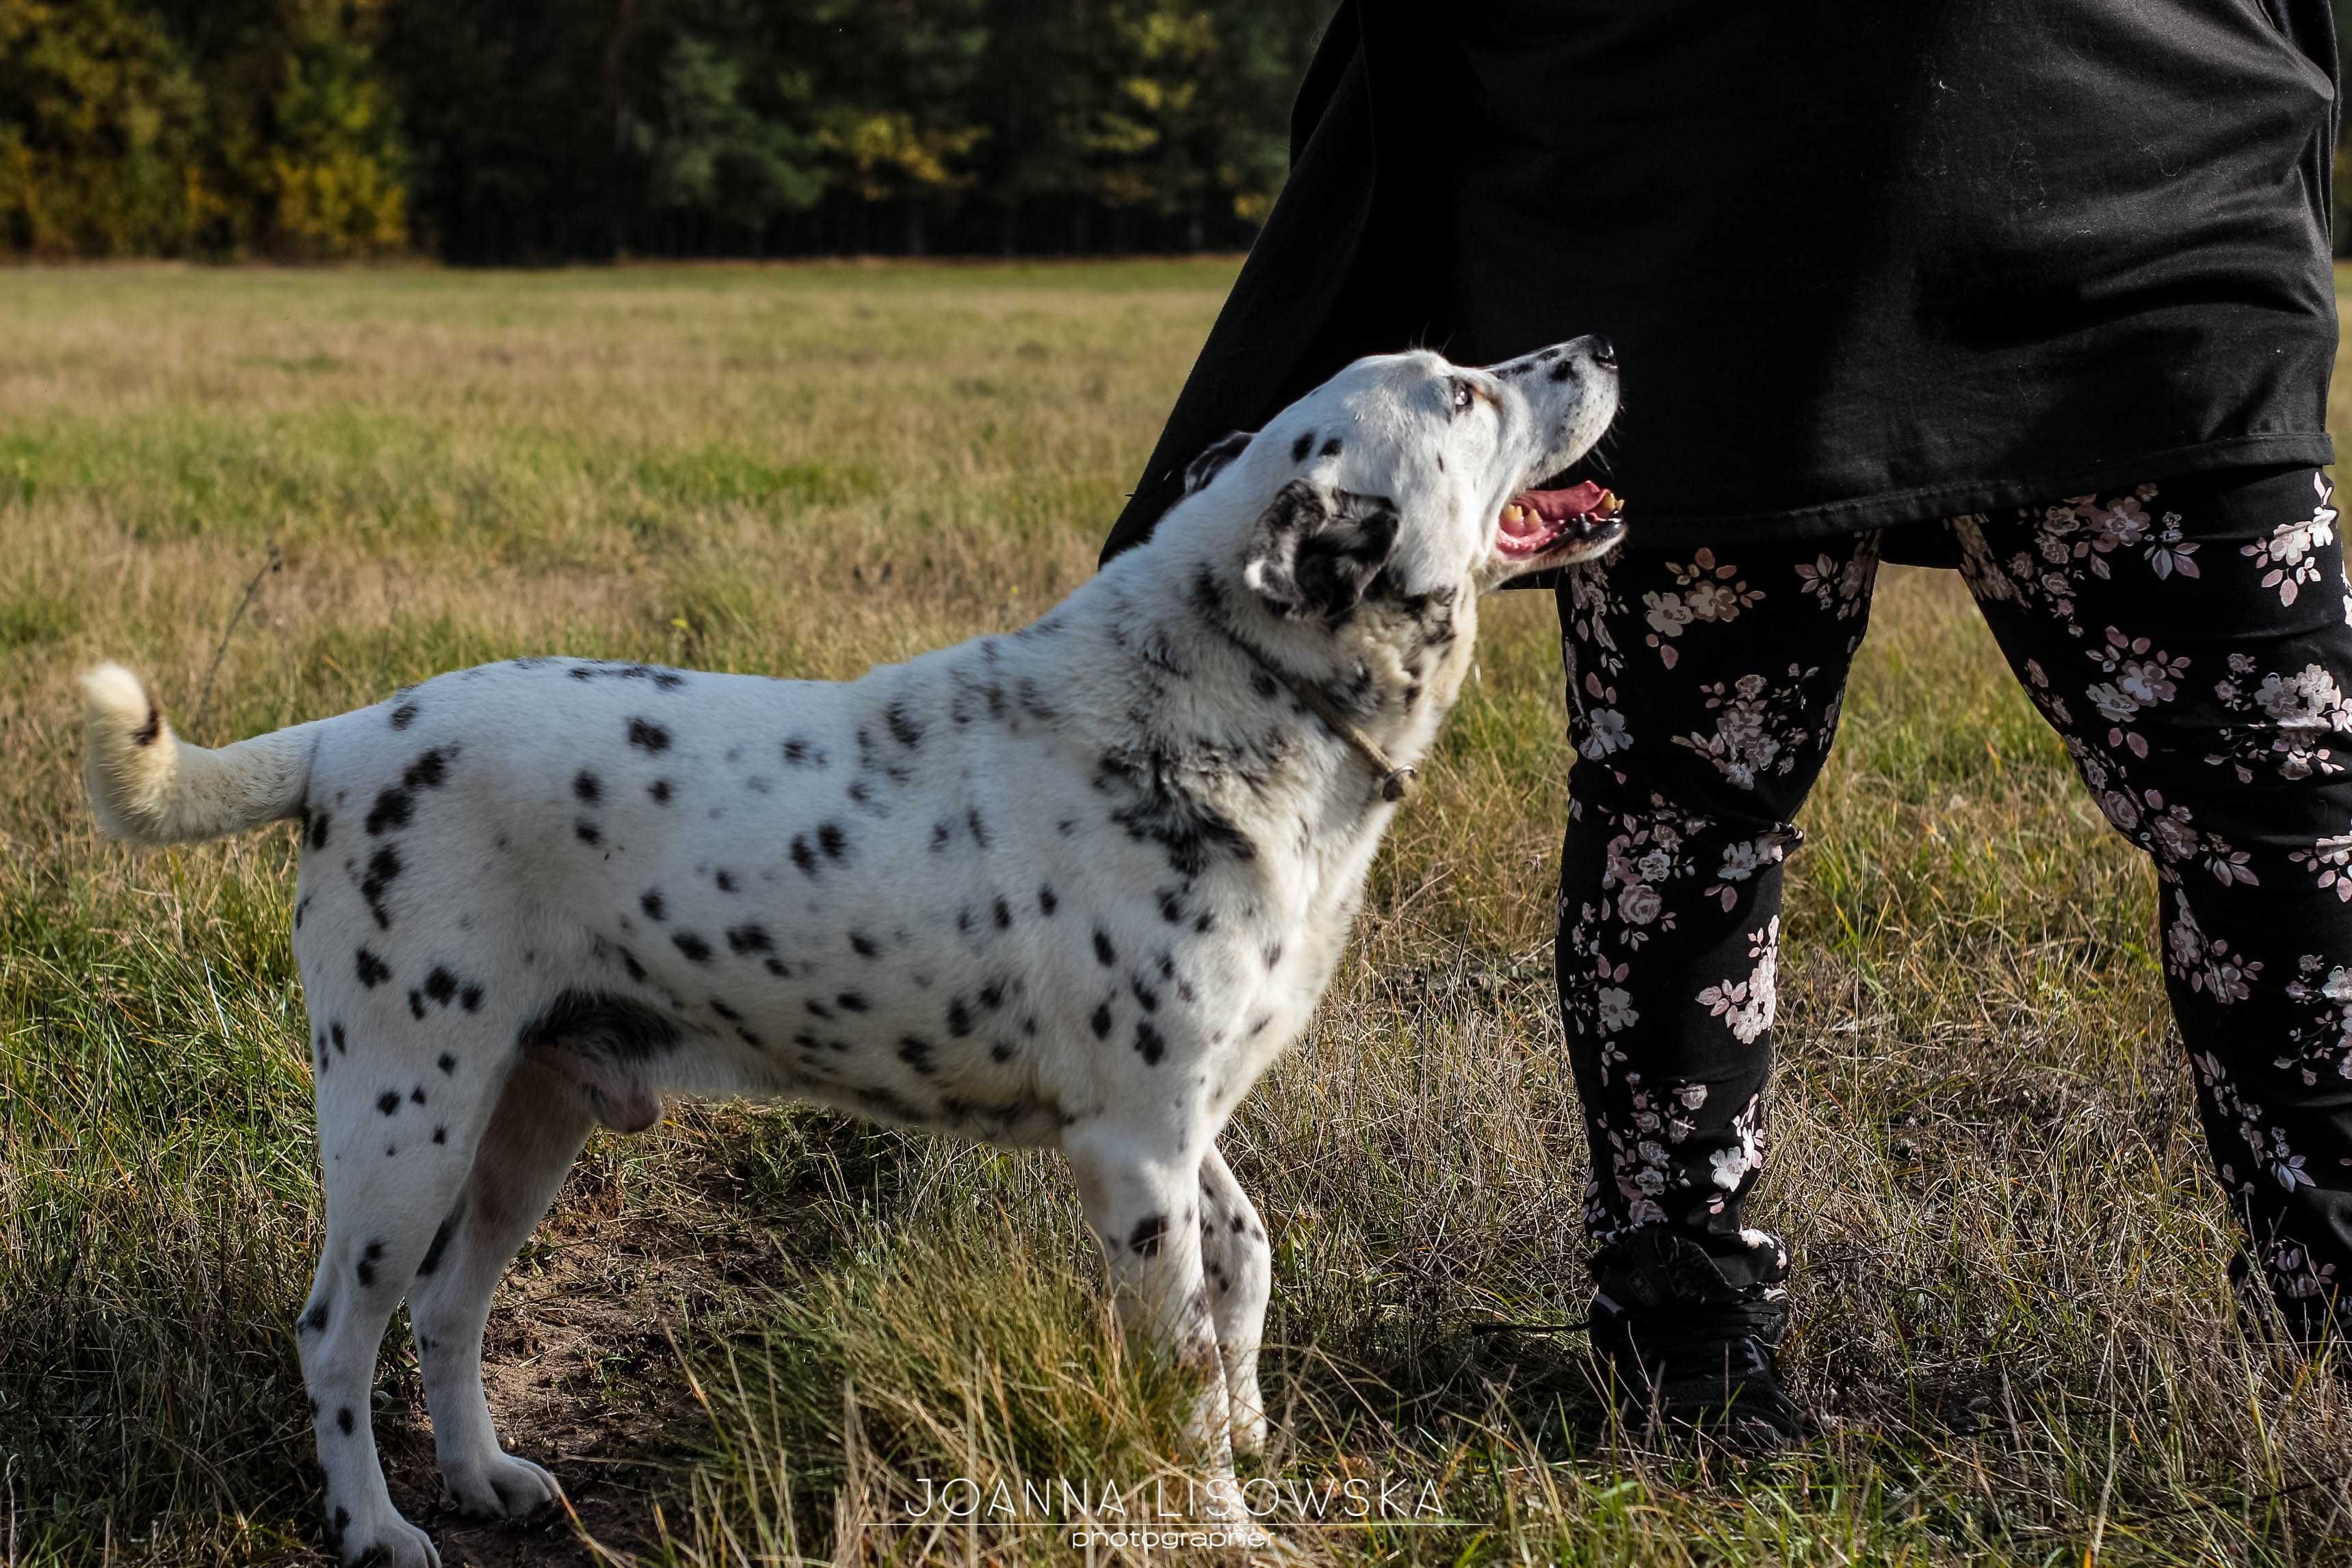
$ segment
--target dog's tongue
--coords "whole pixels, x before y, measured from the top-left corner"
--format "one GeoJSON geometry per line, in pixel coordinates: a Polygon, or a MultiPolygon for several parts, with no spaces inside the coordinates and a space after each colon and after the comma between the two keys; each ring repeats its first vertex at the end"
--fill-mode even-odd
{"type": "Polygon", "coordinates": [[[1561,489],[1527,489],[1512,496],[1501,513],[1499,546],[1506,554],[1520,555],[1546,548],[1568,531],[1568,525],[1613,517],[1622,508],[1622,500],[1594,481],[1588,480],[1561,489]]]}

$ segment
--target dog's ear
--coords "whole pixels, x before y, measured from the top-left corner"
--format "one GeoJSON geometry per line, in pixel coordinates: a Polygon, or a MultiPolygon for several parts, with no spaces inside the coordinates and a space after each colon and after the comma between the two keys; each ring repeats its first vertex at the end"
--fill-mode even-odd
{"type": "Polygon", "coordinates": [[[1188,496],[1206,487],[1227,466],[1244,451],[1252,439],[1251,433],[1235,430],[1220,438],[1206,448],[1187,466],[1183,478],[1183,494],[1188,496]]]}
{"type": "Polygon", "coordinates": [[[1339,490],[1327,495],[1303,478],[1286,484],[1251,529],[1244,573],[1244,583],[1271,609],[1288,619],[1313,615],[1338,622],[1350,613],[1392,554],[1400,529],[1400,516],[1391,499],[1339,490]]]}

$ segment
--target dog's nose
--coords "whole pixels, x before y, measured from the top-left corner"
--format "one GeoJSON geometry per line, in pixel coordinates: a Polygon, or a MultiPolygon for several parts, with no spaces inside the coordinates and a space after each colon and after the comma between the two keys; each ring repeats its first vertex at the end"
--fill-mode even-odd
{"type": "Polygon", "coordinates": [[[1618,363],[1615,346],[1612,341],[1604,335],[1594,334],[1590,341],[1590,353],[1593,363],[1600,367],[1612,369],[1617,367],[1618,363]]]}

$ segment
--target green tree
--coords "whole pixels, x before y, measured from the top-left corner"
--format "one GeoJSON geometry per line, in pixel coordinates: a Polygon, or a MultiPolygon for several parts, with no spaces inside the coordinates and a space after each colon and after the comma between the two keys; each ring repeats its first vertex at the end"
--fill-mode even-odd
{"type": "Polygon", "coordinates": [[[12,249],[49,257],[186,253],[224,194],[207,187],[203,164],[203,93],[160,17],[124,0],[0,0],[0,237],[12,249]]]}

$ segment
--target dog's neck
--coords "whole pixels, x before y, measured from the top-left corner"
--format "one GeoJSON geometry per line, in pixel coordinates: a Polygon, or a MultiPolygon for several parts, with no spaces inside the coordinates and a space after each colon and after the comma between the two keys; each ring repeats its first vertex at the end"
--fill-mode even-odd
{"type": "Polygon", "coordinates": [[[1271,611],[1243,581],[1239,542],[1223,519],[1193,513],[1162,527],[1151,541],[1124,554],[1014,641],[1053,658],[1069,693],[1067,721],[1107,753],[1142,754],[1171,766],[1181,784],[1229,816],[1281,822],[1286,841],[1297,823],[1312,825],[1311,840],[1339,847],[1386,825],[1382,773],[1359,742],[1395,769],[1419,765],[1467,675],[1475,627],[1475,593],[1469,588],[1416,595],[1386,580],[1376,582],[1361,605],[1338,622],[1286,618],[1271,611]]]}

